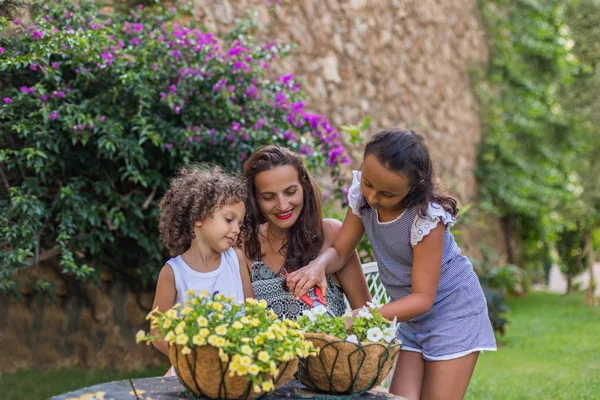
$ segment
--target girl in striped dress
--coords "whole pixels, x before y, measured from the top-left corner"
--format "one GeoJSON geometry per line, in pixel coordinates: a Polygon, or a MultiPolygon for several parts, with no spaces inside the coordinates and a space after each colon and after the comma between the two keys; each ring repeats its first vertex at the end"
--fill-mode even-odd
{"type": "Polygon", "coordinates": [[[349,208],[341,229],[332,247],[321,253],[313,262],[289,276],[288,284],[297,297],[317,283],[325,291],[324,273],[333,273],[343,266],[366,231],[377,261],[380,277],[392,300],[379,310],[385,318],[400,320],[399,337],[403,344],[389,392],[411,399],[461,399],[465,394],[480,352],[484,350],[496,351],[496,342],[487,311],[486,300],[471,263],[462,253],[449,229],[454,223],[458,211],[456,201],[437,186],[428,149],[420,136],[411,131],[387,130],[375,135],[366,146],[362,171],[353,171],[353,181],[348,194],[349,208]]]}

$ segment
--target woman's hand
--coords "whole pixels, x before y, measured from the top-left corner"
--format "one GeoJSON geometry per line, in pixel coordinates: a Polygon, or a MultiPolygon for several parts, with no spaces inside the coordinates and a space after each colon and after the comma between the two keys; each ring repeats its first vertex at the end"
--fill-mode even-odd
{"type": "Polygon", "coordinates": [[[294,296],[298,299],[308,292],[312,287],[317,286],[321,289],[323,296],[326,296],[327,290],[327,284],[325,272],[327,265],[318,259],[311,262],[306,266],[289,274],[287,278],[287,284],[294,296]]]}

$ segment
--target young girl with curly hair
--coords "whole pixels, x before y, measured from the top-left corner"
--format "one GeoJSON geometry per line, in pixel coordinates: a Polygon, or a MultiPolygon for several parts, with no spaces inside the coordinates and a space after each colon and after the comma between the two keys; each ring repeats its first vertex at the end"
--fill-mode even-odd
{"type": "MultiPolygon", "coordinates": [[[[193,165],[182,168],[172,181],[160,204],[159,230],[161,239],[172,257],[161,270],[158,279],[153,307],[163,312],[178,304],[184,305],[188,291],[199,292],[207,289],[210,293],[217,292],[241,300],[253,296],[252,288],[242,252],[232,246],[240,243],[245,213],[245,204],[246,190],[243,181],[237,177],[226,172],[219,167],[193,165]]],[[[153,342],[157,349],[168,356],[168,342],[153,342]]]]}

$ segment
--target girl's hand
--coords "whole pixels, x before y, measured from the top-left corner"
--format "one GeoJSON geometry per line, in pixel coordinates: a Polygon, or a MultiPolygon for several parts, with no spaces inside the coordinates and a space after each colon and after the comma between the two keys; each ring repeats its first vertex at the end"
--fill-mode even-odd
{"type": "Polygon", "coordinates": [[[327,283],[325,274],[326,264],[322,263],[317,260],[314,260],[306,266],[289,274],[287,278],[287,284],[294,296],[298,299],[308,292],[308,290],[315,286],[319,286],[322,292],[323,296],[326,296],[327,290],[327,283]]]}
{"type": "Polygon", "coordinates": [[[345,325],[347,330],[350,330],[354,322],[354,319],[358,314],[360,310],[360,308],[352,310],[351,315],[346,314],[345,317],[345,325]]]}

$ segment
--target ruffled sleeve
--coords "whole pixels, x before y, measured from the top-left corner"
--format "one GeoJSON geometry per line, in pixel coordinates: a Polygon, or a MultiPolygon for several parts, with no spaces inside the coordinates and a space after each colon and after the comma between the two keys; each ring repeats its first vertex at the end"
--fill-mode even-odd
{"type": "Polygon", "coordinates": [[[456,219],[440,205],[435,203],[430,203],[428,207],[427,214],[423,217],[417,214],[417,215],[411,229],[411,234],[410,238],[412,247],[416,246],[421,240],[435,228],[440,220],[448,228],[456,223],[456,219]]]}
{"type": "Polygon", "coordinates": [[[348,203],[350,208],[354,214],[360,217],[360,210],[363,206],[365,204],[365,200],[361,191],[360,183],[361,177],[361,171],[352,171],[353,177],[352,183],[348,191],[348,203]]]}

